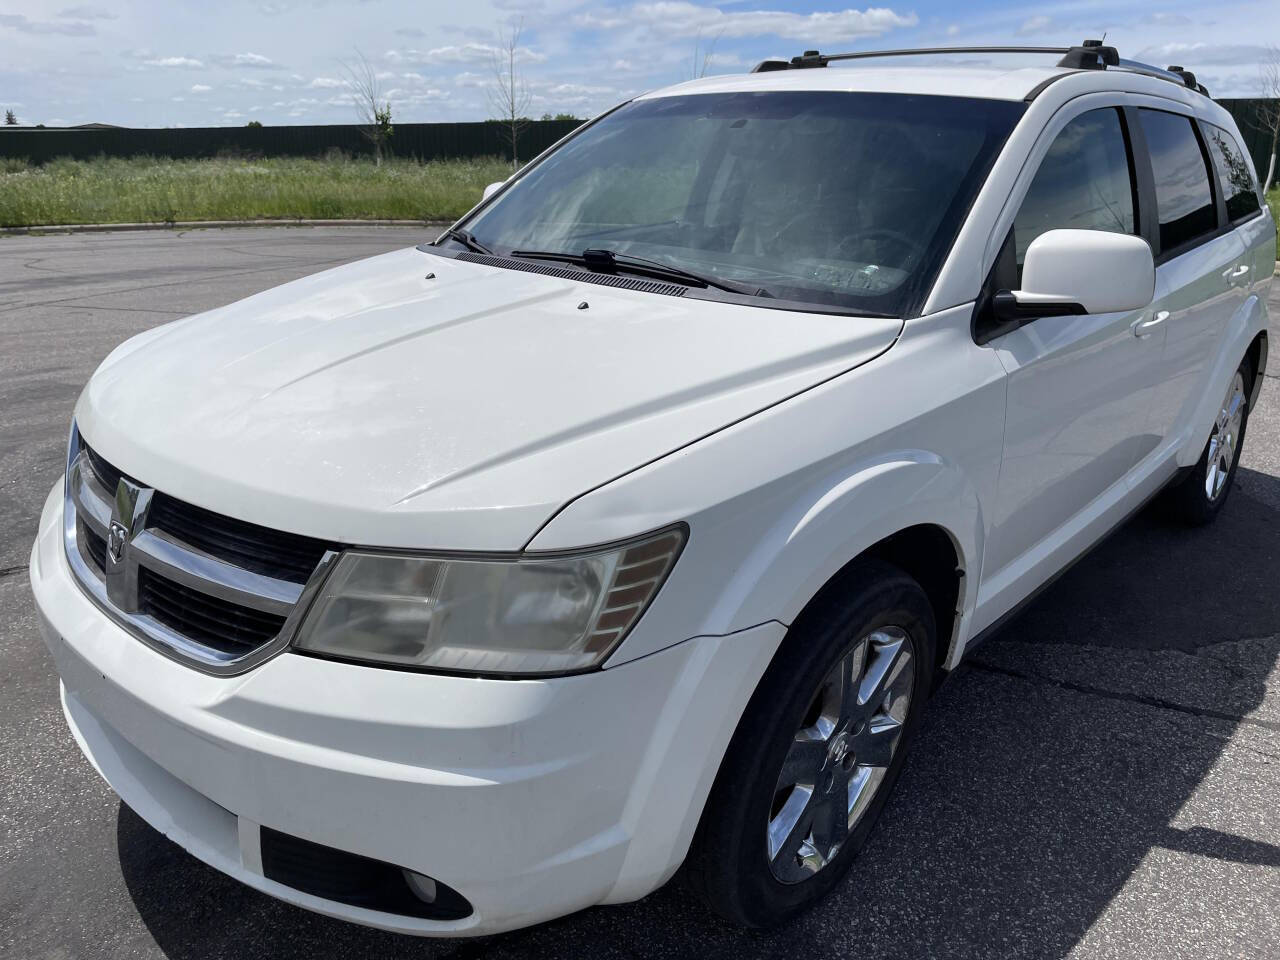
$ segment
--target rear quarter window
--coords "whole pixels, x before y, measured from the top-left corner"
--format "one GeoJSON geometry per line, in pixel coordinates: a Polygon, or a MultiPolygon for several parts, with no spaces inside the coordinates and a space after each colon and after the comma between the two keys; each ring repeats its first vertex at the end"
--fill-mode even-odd
{"type": "Polygon", "coordinates": [[[1235,137],[1229,131],[1205,122],[1202,126],[1226,204],[1228,218],[1234,223],[1252,216],[1261,209],[1256,178],[1251,159],[1235,137]]]}

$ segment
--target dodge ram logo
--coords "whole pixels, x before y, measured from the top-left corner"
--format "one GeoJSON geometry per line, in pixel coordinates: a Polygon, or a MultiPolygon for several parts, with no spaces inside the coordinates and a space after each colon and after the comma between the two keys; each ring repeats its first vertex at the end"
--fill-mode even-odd
{"type": "Polygon", "coordinates": [[[131,544],[146,527],[146,519],[153,492],[150,488],[141,487],[122,477],[118,482],[107,527],[105,575],[105,584],[109,601],[119,610],[129,613],[136,612],[138,608],[139,567],[137,558],[131,555],[131,544]]]}
{"type": "Polygon", "coordinates": [[[129,531],[120,521],[112,520],[109,527],[107,541],[107,554],[111,563],[117,564],[122,561],[125,545],[128,539],[129,531]]]}

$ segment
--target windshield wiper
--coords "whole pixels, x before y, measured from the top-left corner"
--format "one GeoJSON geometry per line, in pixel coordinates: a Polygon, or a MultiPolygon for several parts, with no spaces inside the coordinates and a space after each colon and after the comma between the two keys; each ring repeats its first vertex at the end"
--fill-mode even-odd
{"type": "Polygon", "coordinates": [[[468,231],[462,228],[449,228],[442,236],[456,241],[474,252],[483,254],[492,255],[492,251],[488,247],[481,243],[468,231]]]}
{"type": "Polygon", "coordinates": [[[694,272],[663,262],[626,254],[618,254],[610,250],[590,248],[579,254],[575,254],[552,251],[515,250],[510,253],[511,257],[551,260],[575,264],[593,270],[642,274],[691,286],[711,287],[751,297],[772,297],[767,290],[756,285],[694,272]]]}

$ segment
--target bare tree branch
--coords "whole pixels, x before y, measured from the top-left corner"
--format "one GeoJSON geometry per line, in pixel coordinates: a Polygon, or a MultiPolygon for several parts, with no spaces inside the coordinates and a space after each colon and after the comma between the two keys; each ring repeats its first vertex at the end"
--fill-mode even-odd
{"type": "Polygon", "coordinates": [[[723,34],[723,29],[703,48],[700,31],[695,36],[695,40],[692,65],[692,79],[698,79],[707,75],[710,69],[715,49],[723,34]]]}
{"type": "Polygon", "coordinates": [[[1266,99],[1259,105],[1258,118],[1263,128],[1271,133],[1270,160],[1263,187],[1264,194],[1271,190],[1276,172],[1277,146],[1280,141],[1280,47],[1270,45],[1259,67],[1262,95],[1266,99]]]}
{"type": "Polygon", "coordinates": [[[492,58],[493,85],[488,92],[491,107],[498,116],[504,127],[505,138],[510,145],[513,171],[519,167],[518,143],[520,134],[528,122],[526,115],[531,99],[531,94],[524,77],[517,67],[519,55],[519,43],[523,28],[523,17],[513,30],[498,32],[497,47],[492,58]]]}
{"type": "Polygon", "coordinates": [[[361,124],[361,132],[373,145],[376,165],[381,164],[386,143],[394,133],[391,121],[391,103],[383,98],[381,84],[373,67],[358,48],[353,62],[341,61],[341,65],[347,76],[348,85],[352,92],[353,102],[361,124]]]}

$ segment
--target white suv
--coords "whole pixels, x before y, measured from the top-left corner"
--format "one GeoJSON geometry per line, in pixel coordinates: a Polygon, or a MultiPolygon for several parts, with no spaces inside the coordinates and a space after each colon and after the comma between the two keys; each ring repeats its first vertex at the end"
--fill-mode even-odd
{"type": "Polygon", "coordinates": [[[65,477],[48,496],[29,572],[73,736],[98,771],[137,813],[202,860],[262,891],[319,912],[396,931],[445,935],[489,933],[647,894],[680,869],[719,913],[757,927],[787,920],[839,882],[885,806],[932,688],[979,639],[1155,493],[1189,523],[1208,522],[1226,500],[1265,362],[1276,231],[1231,118],[1186,74],[1130,65],[1098,45],[1070,49],[1058,66],[1007,70],[969,66],[832,68],[817,54],[640,96],[588,124],[514,176],[436,242],[338,268],[134,337],[104,360],[77,403],[65,477]]]}

